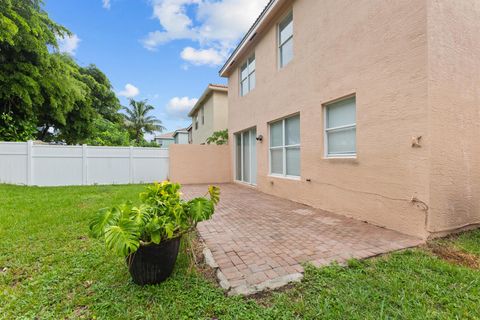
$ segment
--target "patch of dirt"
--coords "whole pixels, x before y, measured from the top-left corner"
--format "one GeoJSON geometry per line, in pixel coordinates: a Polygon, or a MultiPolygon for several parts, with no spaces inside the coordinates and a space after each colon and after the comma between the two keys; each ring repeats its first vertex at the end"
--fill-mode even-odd
{"type": "Polygon", "coordinates": [[[254,301],[259,305],[265,307],[272,307],[274,303],[273,297],[274,298],[274,293],[285,293],[295,288],[296,284],[292,283],[291,283],[274,290],[265,290],[246,297],[248,299],[256,300],[254,301]]]}
{"type": "Polygon", "coordinates": [[[474,269],[480,269],[480,258],[475,255],[461,250],[451,245],[447,245],[432,242],[427,244],[427,249],[440,258],[450,263],[463,266],[474,269]]]}
{"type": "Polygon", "coordinates": [[[87,306],[77,306],[73,312],[73,316],[70,318],[68,319],[88,319],[92,318],[89,316],[89,310],[87,306]]]}
{"type": "Polygon", "coordinates": [[[206,280],[218,286],[218,281],[216,275],[216,270],[207,265],[203,254],[203,250],[205,246],[197,232],[196,231],[186,236],[187,239],[185,249],[190,257],[191,263],[190,270],[195,269],[195,271],[202,275],[206,280]]]}

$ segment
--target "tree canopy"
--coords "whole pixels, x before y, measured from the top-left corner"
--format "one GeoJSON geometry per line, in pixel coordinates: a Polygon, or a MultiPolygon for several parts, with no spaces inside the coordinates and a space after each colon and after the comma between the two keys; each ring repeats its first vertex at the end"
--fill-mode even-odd
{"type": "MultiPolygon", "coordinates": [[[[48,15],[42,8],[42,0],[0,0],[0,140],[13,141],[24,141],[28,139],[40,139],[46,141],[63,141],[71,144],[84,143],[88,141],[103,141],[107,144],[117,143],[123,145],[130,129],[132,136],[128,138],[140,143],[143,138],[143,133],[162,129],[161,122],[145,114],[127,126],[123,114],[119,113],[122,108],[107,76],[93,64],[85,67],[80,66],[71,56],[59,53],[57,39],[72,35],[67,29],[51,20],[48,15]],[[100,130],[114,130],[113,138],[107,142],[106,133],[100,130]]],[[[147,114],[153,107],[147,105],[147,114]]]]}

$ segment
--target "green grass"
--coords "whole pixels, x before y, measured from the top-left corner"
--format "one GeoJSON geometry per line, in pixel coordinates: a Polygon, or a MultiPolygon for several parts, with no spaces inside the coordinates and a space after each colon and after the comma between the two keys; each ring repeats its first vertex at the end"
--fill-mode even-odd
{"type": "MultiPolygon", "coordinates": [[[[132,284],[123,259],[107,254],[100,242],[87,237],[87,221],[97,209],[129,200],[136,201],[144,186],[111,186],[40,188],[0,185],[0,319],[59,319],[63,318],[136,319],[370,319],[480,319],[480,271],[448,263],[421,249],[409,250],[362,262],[354,261],[347,267],[333,266],[322,269],[307,267],[304,281],[287,290],[257,300],[238,297],[225,297],[222,291],[195,272],[189,272],[189,258],[182,250],[173,276],[163,284],[143,288],[132,284]]],[[[480,256],[480,231],[462,234],[458,239],[448,240],[452,245],[480,256]]]]}

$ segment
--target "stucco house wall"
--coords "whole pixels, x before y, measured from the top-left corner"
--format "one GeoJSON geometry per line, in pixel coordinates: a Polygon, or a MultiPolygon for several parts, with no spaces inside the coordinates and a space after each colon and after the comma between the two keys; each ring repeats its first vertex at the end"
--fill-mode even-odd
{"type": "Polygon", "coordinates": [[[192,144],[205,144],[207,139],[216,131],[227,129],[228,125],[228,91],[224,88],[216,89],[214,85],[209,85],[205,93],[203,98],[201,98],[191,113],[192,121],[192,144]],[[198,117],[198,129],[195,124],[195,117],[198,117]],[[204,111],[204,123],[202,123],[202,107],[204,111]]]}
{"type": "Polygon", "coordinates": [[[175,144],[189,144],[189,135],[188,131],[179,131],[181,132],[176,132],[175,135],[174,140],[175,138],[175,144]]]}
{"type": "Polygon", "coordinates": [[[228,94],[220,92],[215,92],[213,96],[214,102],[214,111],[213,132],[220,131],[224,130],[228,128],[228,94]]]}
{"type": "Polygon", "coordinates": [[[430,0],[428,4],[428,41],[429,73],[428,88],[430,128],[430,196],[427,226],[427,231],[437,235],[442,235],[466,227],[472,227],[480,223],[480,53],[480,1],[464,1],[430,0]]]}
{"type": "MultiPolygon", "coordinates": [[[[256,59],[256,88],[242,98],[239,93],[238,63],[226,73],[229,80],[229,123],[230,141],[234,141],[234,133],[253,127],[265,138],[257,144],[258,190],[424,238],[441,231],[478,222],[480,167],[478,157],[479,148],[474,139],[480,132],[478,87],[480,55],[478,3],[441,0],[416,1],[350,0],[297,0],[284,2],[269,25],[258,31],[255,39],[236,61],[240,64],[254,51],[256,59]],[[325,159],[323,104],[352,94],[356,94],[357,155],[355,159],[325,159]],[[269,176],[269,122],[299,112],[301,127],[301,176],[298,180],[269,176]],[[293,10],[294,36],[294,58],[285,68],[278,69],[277,25],[289,10],[293,10]],[[412,137],[420,137],[420,147],[412,147],[412,137]]],[[[235,159],[235,145],[231,143],[232,159],[235,159]]]]}

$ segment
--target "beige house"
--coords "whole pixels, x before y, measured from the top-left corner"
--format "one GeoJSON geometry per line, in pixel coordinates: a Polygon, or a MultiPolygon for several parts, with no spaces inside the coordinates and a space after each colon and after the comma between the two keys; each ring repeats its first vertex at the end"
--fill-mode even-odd
{"type": "MultiPolygon", "coordinates": [[[[220,71],[221,76],[228,78],[229,127],[234,181],[254,185],[261,191],[420,237],[437,236],[478,225],[480,221],[480,9],[478,1],[426,0],[385,1],[381,0],[272,0],[220,71]]],[[[198,129],[193,131],[194,139],[202,141],[208,136],[198,123],[198,129]]],[[[191,114],[195,118],[200,107],[196,107],[191,114]]],[[[199,106],[207,104],[204,99],[199,106]]]]}
{"type": "Polygon", "coordinates": [[[228,89],[226,86],[220,85],[209,84],[201,97],[192,109],[189,114],[192,119],[191,144],[205,144],[207,139],[215,132],[227,129],[228,121],[228,89]]]}

